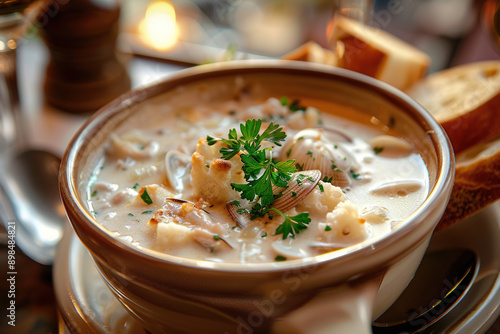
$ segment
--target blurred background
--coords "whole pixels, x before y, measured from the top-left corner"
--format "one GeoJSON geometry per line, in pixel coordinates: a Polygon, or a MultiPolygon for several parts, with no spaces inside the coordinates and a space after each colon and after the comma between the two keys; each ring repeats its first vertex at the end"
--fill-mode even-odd
{"type": "MultiPolygon", "coordinates": [[[[208,0],[136,1],[124,0],[122,6],[122,28],[120,49],[126,52],[195,63],[215,61],[227,56],[223,51],[236,53],[230,56],[237,58],[280,57],[304,43],[312,40],[327,48],[328,26],[337,8],[342,5],[357,4],[358,0],[208,0]]],[[[385,30],[415,46],[432,57],[431,72],[448,67],[453,64],[475,60],[499,58],[488,32],[481,8],[484,1],[462,0],[371,0],[370,15],[365,21],[370,25],[385,30]]]]}
{"type": "MultiPolygon", "coordinates": [[[[79,96],[89,100],[97,93],[86,90],[86,79],[108,86],[110,81],[121,82],[116,91],[100,90],[103,96],[96,104],[102,104],[131,88],[136,88],[163,78],[181,67],[234,59],[279,58],[309,41],[314,41],[323,47],[328,48],[328,29],[334,14],[343,0],[132,0],[52,0],[35,23],[30,26],[18,43],[18,73],[22,109],[25,116],[32,143],[61,153],[61,147],[96,108],[90,106],[83,113],[63,99],[74,92],[50,91],[50,84],[56,85],[60,80],[74,84],[79,96]],[[74,66],[75,50],[92,63],[77,64],[78,75],[59,76],[59,70],[74,66]],[[95,59],[96,52],[115,66],[111,74],[97,64],[103,64],[102,58],[95,59]],[[67,40],[88,42],[84,49],[78,48],[84,44],[73,45],[67,40]],[[111,33],[101,40],[94,37],[103,32],[111,33]],[[70,123],[62,135],[59,127],[70,123]]],[[[481,60],[500,59],[498,46],[492,33],[495,29],[485,21],[485,16],[497,14],[483,12],[483,1],[467,0],[373,0],[367,21],[369,25],[382,29],[417,47],[431,57],[430,73],[456,65],[481,60]]],[[[17,260],[17,326],[13,328],[7,325],[5,316],[0,321],[0,333],[59,333],[52,283],[52,266],[39,264],[18,252],[17,260]]],[[[0,308],[5,310],[7,299],[3,298],[7,293],[6,270],[0,270],[0,308]]],[[[7,239],[4,232],[0,240],[1,247],[0,268],[7,268],[7,239]]],[[[500,333],[500,325],[498,321],[488,333],[500,333]]]]}

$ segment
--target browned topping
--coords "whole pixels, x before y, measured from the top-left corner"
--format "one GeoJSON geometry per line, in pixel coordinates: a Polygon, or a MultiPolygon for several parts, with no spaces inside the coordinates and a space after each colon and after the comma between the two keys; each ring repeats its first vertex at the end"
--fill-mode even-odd
{"type": "Polygon", "coordinates": [[[226,160],[222,159],[217,159],[211,162],[211,168],[213,168],[218,172],[228,172],[230,171],[232,166],[230,162],[226,160]]]}

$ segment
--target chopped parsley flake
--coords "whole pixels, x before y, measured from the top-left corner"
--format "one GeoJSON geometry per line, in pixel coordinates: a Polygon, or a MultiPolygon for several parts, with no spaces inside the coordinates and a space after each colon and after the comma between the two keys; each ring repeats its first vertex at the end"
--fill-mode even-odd
{"type": "Polygon", "coordinates": [[[286,261],[287,259],[286,257],[279,255],[277,256],[276,256],[274,260],[277,262],[279,262],[286,261]]]}
{"type": "Polygon", "coordinates": [[[261,238],[263,238],[267,236],[267,232],[263,232],[265,233],[261,235],[261,238]]]}
{"type": "Polygon", "coordinates": [[[128,216],[135,216],[131,213],[128,213],[128,216]]]}
{"type": "Polygon", "coordinates": [[[333,179],[333,177],[331,177],[325,176],[322,181],[325,183],[331,183],[331,182],[333,179]]]}
{"type": "Polygon", "coordinates": [[[97,190],[94,190],[91,195],[91,197],[95,197],[97,194],[97,190]]]}
{"type": "Polygon", "coordinates": [[[149,205],[153,203],[153,202],[147,191],[147,189],[144,189],[144,191],[141,195],[142,200],[147,204],[149,205]]]}
{"type": "Polygon", "coordinates": [[[294,112],[299,111],[305,111],[306,109],[306,107],[300,105],[300,100],[296,99],[292,101],[289,106],[290,111],[294,112]]]}
{"type": "Polygon", "coordinates": [[[288,103],[288,97],[284,96],[280,98],[280,102],[282,106],[286,106],[288,103]]]}
{"type": "Polygon", "coordinates": [[[321,192],[324,192],[324,188],[322,184],[318,183],[318,186],[321,192]]]}
{"type": "Polygon", "coordinates": [[[374,147],[373,150],[375,154],[378,154],[382,152],[383,151],[383,147],[374,147]]]}
{"type": "Polygon", "coordinates": [[[332,163],[332,167],[331,165],[332,170],[336,171],[337,172],[342,172],[342,170],[338,168],[335,164],[332,163]]]}
{"type": "Polygon", "coordinates": [[[215,234],[213,236],[214,240],[220,240],[221,238],[219,235],[215,234]]]}
{"type": "Polygon", "coordinates": [[[312,157],[313,157],[313,152],[309,150],[306,154],[312,157]]]}
{"type": "Polygon", "coordinates": [[[133,187],[131,188],[136,189],[137,189],[139,185],[139,183],[135,183],[133,187]]]}
{"type": "Polygon", "coordinates": [[[293,112],[299,111],[305,111],[306,109],[305,107],[300,105],[300,100],[296,99],[290,102],[289,98],[285,96],[284,96],[280,98],[280,103],[282,106],[286,106],[288,105],[289,110],[293,112]]]}
{"type": "Polygon", "coordinates": [[[205,164],[205,167],[210,168],[210,165],[209,164],[205,164]]]}
{"type": "Polygon", "coordinates": [[[150,214],[154,212],[151,210],[146,210],[148,211],[143,211],[142,214],[150,214]]]}
{"type": "Polygon", "coordinates": [[[314,178],[311,177],[303,174],[299,174],[296,180],[298,186],[302,186],[303,182],[305,179],[310,181],[313,182],[314,182],[314,178]]]}
{"type": "Polygon", "coordinates": [[[325,226],[325,231],[330,231],[332,228],[328,225],[325,226]]]}
{"type": "Polygon", "coordinates": [[[293,198],[294,196],[294,199],[297,195],[298,194],[294,191],[291,192],[293,198]]]}
{"type": "Polygon", "coordinates": [[[359,179],[360,178],[360,174],[355,173],[353,170],[350,170],[350,172],[351,176],[355,179],[359,179]]]}

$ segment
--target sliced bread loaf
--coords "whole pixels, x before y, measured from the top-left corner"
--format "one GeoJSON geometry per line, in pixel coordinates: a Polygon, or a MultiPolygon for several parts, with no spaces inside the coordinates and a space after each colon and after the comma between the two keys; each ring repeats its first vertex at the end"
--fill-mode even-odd
{"type": "Polygon", "coordinates": [[[457,154],[497,136],[500,132],[500,61],[486,61],[457,66],[428,76],[410,89],[407,93],[424,106],[440,123],[446,131],[452,143],[454,150],[457,154]]]}

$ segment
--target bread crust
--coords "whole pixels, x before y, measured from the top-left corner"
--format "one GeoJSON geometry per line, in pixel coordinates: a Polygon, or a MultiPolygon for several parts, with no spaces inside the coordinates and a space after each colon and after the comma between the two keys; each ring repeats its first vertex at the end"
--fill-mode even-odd
{"type": "Polygon", "coordinates": [[[500,198],[500,185],[496,185],[495,187],[482,187],[470,188],[469,185],[456,182],[453,188],[451,197],[446,210],[442,218],[434,231],[437,232],[458,222],[470,216],[493,203],[500,198]]]}
{"type": "Polygon", "coordinates": [[[452,144],[455,153],[458,154],[476,145],[486,141],[500,134],[500,91],[496,95],[472,111],[461,116],[440,122],[448,135],[452,144]]]}
{"type": "Polygon", "coordinates": [[[468,217],[489,205],[493,203],[500,198],[500,137],[489,142],[475,147],[457,156],[457,161],[455,173],[455,182],[452,191],[450,200],[443,216],[436,228],[436,232],[468,217]]]}

